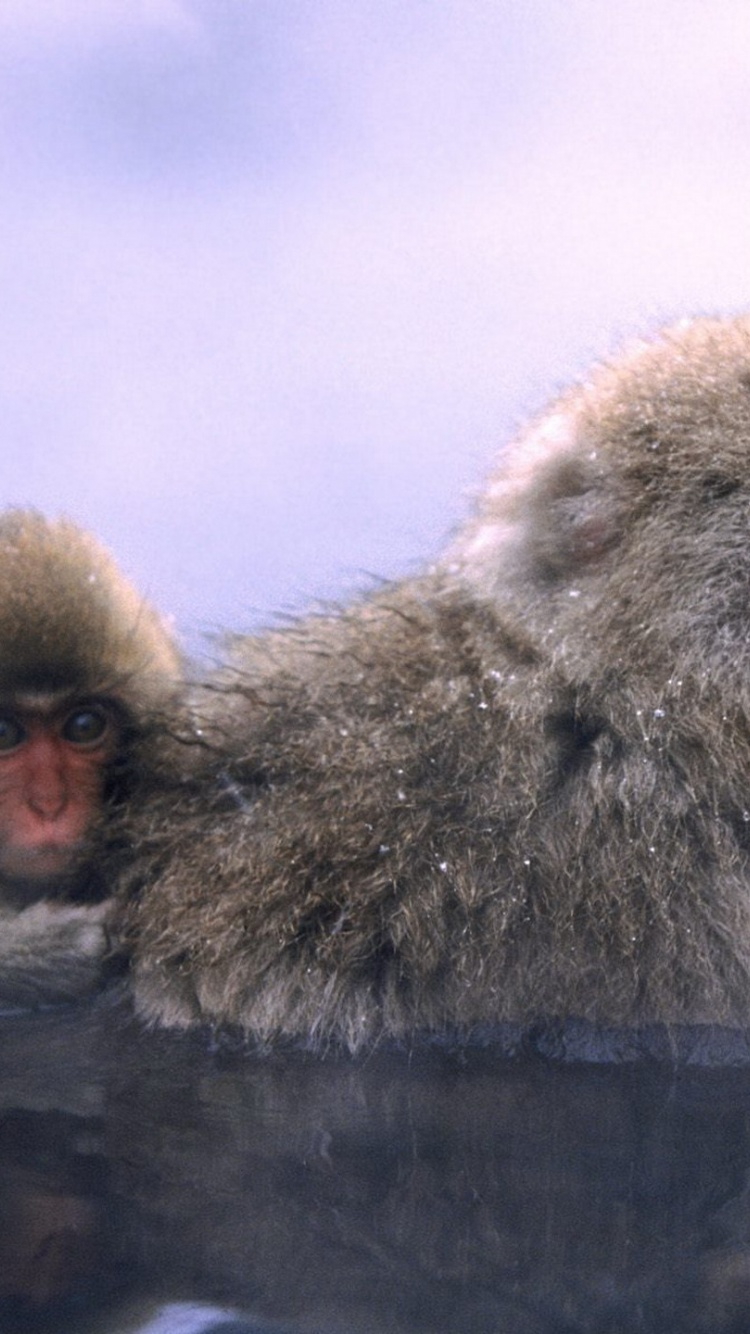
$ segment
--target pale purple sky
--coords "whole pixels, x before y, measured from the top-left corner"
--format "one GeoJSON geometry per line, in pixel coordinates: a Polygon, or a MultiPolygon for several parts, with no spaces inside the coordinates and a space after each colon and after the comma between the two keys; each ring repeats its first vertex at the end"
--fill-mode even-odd
{"type": "Polygon", "coordinates": [[[66,512],[102,535],[131,575],[178,624],[194,650],[204,629],[253,627],[320,597],[345,597],[371,574],[397,576],[435,553],[498,449],[530,411],[628,333],[688,313],[750,306],[750,7],[745,0],[222,0],[4,0],[0,6],[0,384],[2,501],[66,512]]]}

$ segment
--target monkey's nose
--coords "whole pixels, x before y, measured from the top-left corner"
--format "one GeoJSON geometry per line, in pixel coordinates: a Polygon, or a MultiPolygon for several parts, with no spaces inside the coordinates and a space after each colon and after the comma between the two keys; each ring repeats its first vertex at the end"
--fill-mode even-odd
{"type": "Polygon", "coordinates": [[[53,764],[45,767],[41,766],[29,774],[26,795],[27,804],[36,815],[49,820],[58,818],[64,811],[68,802],[68,785],[62,773],[53,764]]]}
{"type": "Polygon", "coordinates": [[[28,805],[35,814],[47,820],[54,820],[62,814],[67,804],[67,793],[62,783],[54,787],[47,783],[43,787],[30,791],[28,795],[28,805]]]}
{"type": "Polygon", "coordinates": [[[25,749],[24,768],[19,775],[19,781],[25,782],[25,796],[29,809],[42,819],[51,820],[58,818],[67,807],[69,790],[58,744],[55,738],[43,734],[31,737],[25,749]]]}

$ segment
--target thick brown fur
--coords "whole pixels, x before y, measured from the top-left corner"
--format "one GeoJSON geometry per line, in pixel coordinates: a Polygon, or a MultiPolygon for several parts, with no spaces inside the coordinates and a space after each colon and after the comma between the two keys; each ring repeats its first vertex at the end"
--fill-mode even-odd
{"type": "Polygon", "coordinates": [[[167,1024],[226,1021],[268,1041],[283,1035],[356,1048],[385,1036],[577,1015],[603,1024],[750,1022],[750,318],[685,322],[596,370],[505,452],[476,515],[435,568],[336,615],[311,617],[286,630],[236,641],[231,665],[198,701],[207,748],[189,800],[182,785],[155,798],[136,832],[147,863],[140,892],[126,906],[141,1013],[167,1024]]]}
{"type": "Polygon", "coordinates": [[[119,571],[109,555],[94,539],[67,520],[50,521],[34,511],[10,510],[0,516],[0,707],[19,699],[105,699],[117,707],[122,741],[107,773],[104,809],[95,821],[75,872],[57,884],[19,887],[0,880],[0,1005],[32,1005],[70,999],[97,986],[108,947],[106,899],[123,857],[123,839],[112,813],[127,800],[136,774],[159,749],[160,724],[176,696],[181,664],[173,641],[157,615],[119,571]]]}
{"type": "Polygon", "coordinates": [[[133,716],[142,717],[151,707],[160,707],[172,693],[180,672],[178,652],[160,617],[122,575],[107,551],[91,536],[66,519],[49,520],[37,512],[15,509],[0,514],[0,694],[64,689],[116,697],[133,716]]]}

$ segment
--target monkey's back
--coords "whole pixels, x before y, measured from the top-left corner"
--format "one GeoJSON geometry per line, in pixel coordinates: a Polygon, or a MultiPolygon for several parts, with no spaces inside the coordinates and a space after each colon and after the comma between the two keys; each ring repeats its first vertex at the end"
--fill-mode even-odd
{"type": "Polygon", "coordinates": [[[747,1016],[750,939],[744,817],[724,775],[716,773],[716,792],[695,802],[695,787],[714,760],[701,750],[693,701],[685,736],[673,700],[644,728],[640,697],[613,679],[598,698],[574,683],[482,603],[472,603],[434,578],[400,586],[344,615],[305,621],[285,632],[241,643],[235,665],[205,706],[204,728],[212,747],[179,805],[168,791],[150,803],[149,839],[157,872],[128,911],[136,945],[136,986],[142,1011],[168,1023],[229,1022],[268,1040],[282,1034],[350,1045],[424,1029],[466,1031],[480,1025],[572,1014],[603,1022],[742,1022],[747,1016]]]}

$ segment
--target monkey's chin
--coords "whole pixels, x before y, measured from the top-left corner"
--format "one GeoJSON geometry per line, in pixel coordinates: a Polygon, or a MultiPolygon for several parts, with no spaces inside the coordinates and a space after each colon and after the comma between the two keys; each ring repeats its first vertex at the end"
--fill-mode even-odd
{"type": "Polygon", "coordinates": [[[0,880],[19,897],[31,899],[41,895],[64,891],[73,885],[81,872],[83,846],[51,843],[47,845],[28,847],[7,845],[0,849],[0,880]]]}

